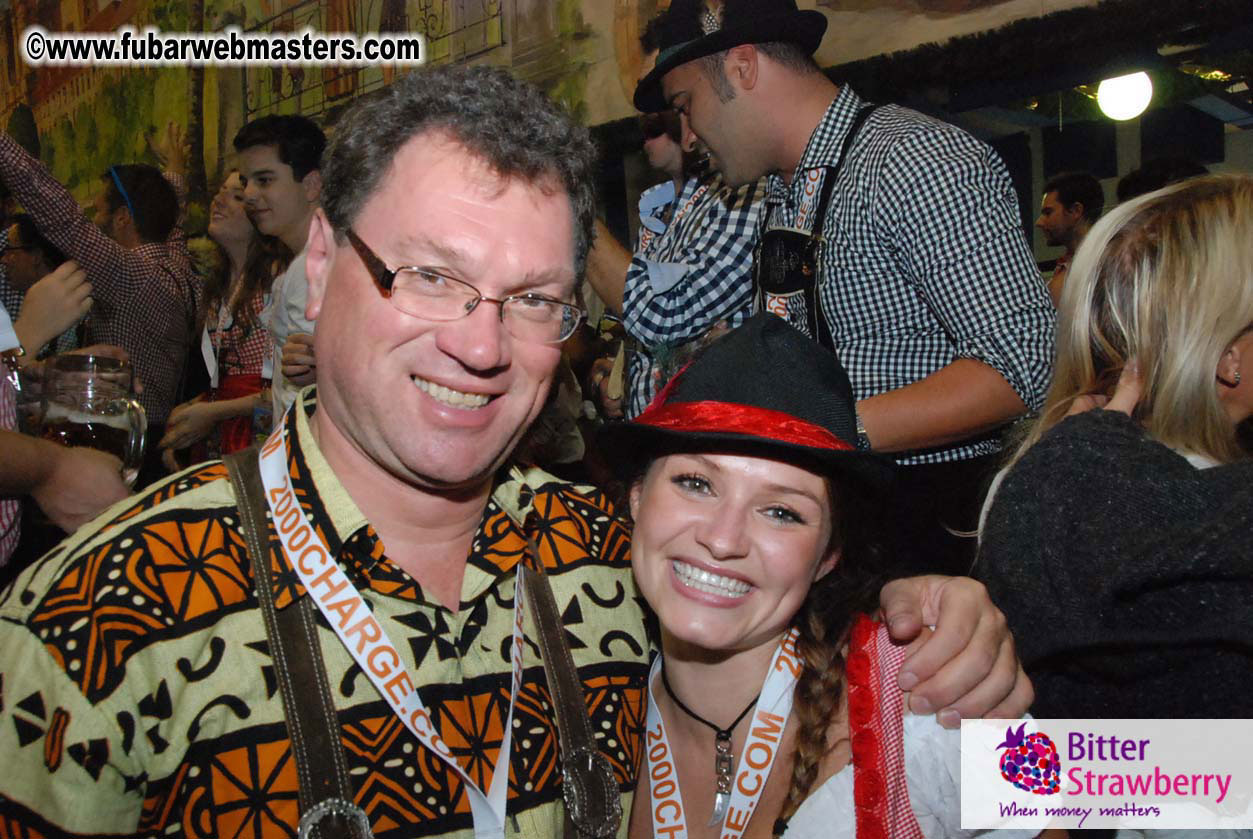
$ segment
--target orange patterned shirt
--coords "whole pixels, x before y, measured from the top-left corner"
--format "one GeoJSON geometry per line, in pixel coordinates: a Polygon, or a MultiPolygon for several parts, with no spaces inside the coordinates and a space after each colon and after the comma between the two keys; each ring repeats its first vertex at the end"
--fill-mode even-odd
{"type": "MultiPolygon", "coordinates": [[[[21,575],[0,600],[0,836],[295,837],[299,816],[296,772],[230,482],[221,462],[196,466],[107,511],[21,575]]],[[[601,750],[615,766],[628,813],[640,755],[648,652],[642,610],[629,570],[627,528],[600,493],[562,483],[538,470],[502,469],[474,540],[456,613],[425,598],[419,584],[388,560],[383,544],[331,472],[308,431],[314,397],[307,395],[293,408],[287,461],[300,504],[398,647],[445,740],[473,777],[491,776],[507,711],[515,573],[530,533],[554,589],[601,750]]],[[[320,639],[356,799],[379,837],[472,837],[472,819],[460,779],[407,731],[319,615],[320,639]]],[[[547,685],[529,617],[523,680],[513,723],[507,829],[509,836],[558,837],[562,826],[560,756],[547,685]]],[[[271,532],[270,555],[279,609],[305,594],[271,532]]]]}

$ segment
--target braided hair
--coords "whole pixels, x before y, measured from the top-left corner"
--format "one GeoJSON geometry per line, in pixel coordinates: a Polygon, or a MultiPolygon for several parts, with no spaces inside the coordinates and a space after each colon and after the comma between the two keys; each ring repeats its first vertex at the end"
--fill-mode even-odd
{"type": "Polygon", "coordinates": [[[813,584],[793,623],[799,632],[795,648],[803,667],[795,689],[792,712],[797,724],[790,785],[773,828],[774,837],[782,836],[788,822],[813,788],[823,758],[829,753],[828,732],[837,715],[843,695],[844,663],[843,651],[857,614],[875,609],[881,583],[883,548],[879,540],[876,514],[871,509],[872,494],[858,482],[842,477],[827,480],[833,511],[832,547],[842,554],[834,569],[813,584]]]}

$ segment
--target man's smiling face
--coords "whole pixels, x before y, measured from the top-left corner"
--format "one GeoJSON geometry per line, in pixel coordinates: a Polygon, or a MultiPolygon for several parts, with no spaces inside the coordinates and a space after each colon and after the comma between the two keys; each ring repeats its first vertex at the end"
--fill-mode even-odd
{"type": "MultiPolygon", "coordinates": [[[[468,315],[456,321],[432,321],[399,311],[384,297],[351,245],[340,242],[328,262],[319,258],[312,242],[309,260],[310,311],[316,311],[319,407],[354,446],[385,470],[418,487],[470,489],[481,486],[506,459],[544,404],[560,353],[560,346],[514,339],[501,321],[499,305],[484,300],[468,315]]],[[[353,230],[389,267],[416,266],[472,284],[484,296],[498,299],[528,291],[571,301],[575,282],[573,216],[567,193],[557,185],[501,178],[470,152],[443,133],[426,132],[410,139],[397,153],[390,171],[354,221],[353,230]]]]}

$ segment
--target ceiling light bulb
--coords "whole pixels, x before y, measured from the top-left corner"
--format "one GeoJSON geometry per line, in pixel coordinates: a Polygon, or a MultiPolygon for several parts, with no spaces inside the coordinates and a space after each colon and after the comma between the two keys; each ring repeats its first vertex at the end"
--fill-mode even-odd
{"type": "Polygon", "coordinates": [[[1152,97],[1153,89],[1150,77],[1144,71],[1107,79],[1100,82],[1097,93],[1097,101],[1102,112],[1112,119],[1122,121],[1137,117],[1146,109],[1152,97]]]}

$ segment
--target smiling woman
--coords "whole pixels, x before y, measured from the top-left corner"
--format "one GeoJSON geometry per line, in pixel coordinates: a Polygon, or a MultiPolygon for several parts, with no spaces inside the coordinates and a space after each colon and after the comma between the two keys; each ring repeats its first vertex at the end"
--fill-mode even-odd
{"type": "Polygon", "coordinates": [[[759,314],[714,343],[674,380],[635,421],[611,429],[608,448],[644,467],[630,490],[635,526],[631,557],[640,591],[658,616],[663,654],[653,666],[647,722],[647,787],[636,791],[630,833],[633,838],[666,835],[826,837],[854,836],[932,837],[958,835],[959,826],[959,734],[940,729],[932,717],[903,717],[902,694],[892,686],[903,654],[867,616],[885,565],[873,502],[892,475],[891,461],[857,447],[853,398],[847,375],[831,354],[773,315],[759,314]]]}
{"type": "Polygon", "coordinates": [[[248,447],[253,439],[252,414],[265,386],[262,373],[269,342],[261,313],[274,278],[290,261],[291,253],[279,239],[260,233],[252,224],[246,210],[243,179],[237,170],[230,171],[210,204],[208,232],[217,249],[217,262],[206,279],[203,302],[197,317],[200,348],[208,374],[209,390],[172,410],[164,436],[158,443],[165,451],[166,466],[183,468],[181,450],[190,450],[189,462],[196,463],[248,447]]]}

